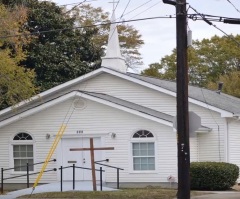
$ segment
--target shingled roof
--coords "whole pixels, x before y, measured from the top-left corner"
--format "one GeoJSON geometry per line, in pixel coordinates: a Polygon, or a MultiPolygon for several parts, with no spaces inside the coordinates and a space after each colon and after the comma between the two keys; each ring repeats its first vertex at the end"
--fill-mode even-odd
{"type": "MultiPolygon", "coordinates": [[[[207,89],[189,85],[189,97],[196,100],[210,105],[218,108],[224,110],[228,111],[236,115],[240,115],[240,98],[238,98],[222,93],[218,93],[215,91],[207,89]]],[[[173,92],[176,92],[176,82],[172,81],[169,81],[151,77],[144,76],[136,74],[131,73],[127,73],[128,76],[135,78],[154,85],[173,92]]]]}

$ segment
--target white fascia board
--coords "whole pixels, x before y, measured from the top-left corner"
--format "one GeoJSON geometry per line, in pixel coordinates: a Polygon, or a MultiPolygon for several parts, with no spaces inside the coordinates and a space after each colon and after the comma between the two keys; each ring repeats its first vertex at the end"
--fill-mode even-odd
{"type": "Polygon", "coordinates": [[[194,104],[198,105],[207,109],[208,109],[212,110],[221,114],[221,117],[233,117],[233,113],[232,113],[228,111],[223,110],[210,105],[199,101],[191,98],[189,98],[189,102],[193,103],[194,104]]]}
{"type": "Polygon", "coordinates": [[[41,111],[46,109],[52,106],[62,102],[72,97],[76,96],[77,93],[76,92],[72,92],[70,93],[65,95],[49,102],[47,102],[41,105],[26,111],[22,113],[16,115],[1,122],[0,123],[0,127],[2,127],[11,123],[20,119],[22,119],[26,117],[41,111]]]}
{"type": "Polygon", "coordinates": [[[116,108],[123,111],[134,114],[147,119],[163,124],[167,125],[168,126],[172,127],[172,122],[171,122],[161,119],[155,117],[138,111],[134,110],[133,109],[122,106],[109,101],[92,96],[87,94],[82,93],[78,94],[80,93],[77,94],[86,99],[87,99],[103,104],[111,107],[116,108]]]}
{"type": "Polygon", "coordinates": [[[30,98],[29,100],[25,100],[15,105],[5,109],[1,111],[0,112],[0,117],[3,114],[8,112],[14,110],[14,108],[16,108],[20,107],[24,105],[26,105],[30,102],[35,101],[33,100],[38,100],[50,94],[58,91],[64,88],[75,84],[84,80],[86,80],[95,76],[101,73],[103,68],[100,68],[98,69],[74,79],[62,84],[52,88],[39,94],[35,96],[30,98]]]}
{"type": "MultiPolygon", "coordinates": [[[[105,67],[103,71],[104,71],[111,74],[122,78],[133,82],[144,86],[158,91],[162,92],[171,96],[176,97],[176,93],[152,84],[129,76],[116,72],[112,70],[110,70],[106,68],[105,67]]],[[[189,102],[203,107],[217,112],[221,114],[221,117],[232,117],[233,115],[233,113],[223,110],[207,104],[191,98],[189,98],[189,102]]]]}
{"type": "Polygon", "coordinates": [[[7,125],[13,122],[31,115],[46,109],[52,106],[67,100],[72,97],[76,97],[76,96],[85,98],[111,107],[116,108],[123,111],[134,114],[147,119],[163,124],[167,125],[168,126],[172,126],[172,122],[169,122],[141,112],[122,106],[105,100],[99,98],[83,93],[76,91],[74,91],[70,93],[53,100],[49,102],[47,102],[41,105],[31,109],[19,114],[0,122],[0,127],[7,125]]]}

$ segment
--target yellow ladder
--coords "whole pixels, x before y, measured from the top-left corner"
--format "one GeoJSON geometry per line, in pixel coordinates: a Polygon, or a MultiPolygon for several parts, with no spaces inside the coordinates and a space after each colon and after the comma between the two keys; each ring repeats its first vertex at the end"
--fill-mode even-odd
{"type": "Polygon", "coordinates": [[[48,154],[45,160],[41,170],[37,177],[33,186],[33,190],[34,190],[41,178],[48,164],[48,163],[52,156],[59,142],[62,137],[63,133],[65,132],[66,126],[67,125],[62,124],[56,136],[54,141],[48,154]]]}

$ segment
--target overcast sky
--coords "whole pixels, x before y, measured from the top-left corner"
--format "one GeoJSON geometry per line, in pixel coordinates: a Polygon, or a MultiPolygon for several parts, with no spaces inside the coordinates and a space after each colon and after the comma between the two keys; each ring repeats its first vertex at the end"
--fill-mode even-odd
{"type": "MultiPolygon", "coordinates": [[[[155,19],[128,23],[135,27],[140,33],[145,43],[140,50],[145,65],[141,68],[147,68],[150,63],[158,62],[163,56],[171,54],[172,49],[176,47],[176,21],[173,17],[172,19],[155,19]]],[[[123,16],[124,20],[163,16],[175,14],[175,7],[170,5],[165,4],[160,0],[120,0],[116,10],[116,18],[120,17],[124,13],[127,15],[123,16]],[[141,8],[135,9],[140,6],[141,8]],[[130,2],[128,6],[126,5],[130,2]]],[[[187,0],[188,3],[200,13],[219,16],[240,18],[240,0],[187,0]],[[229,3],[229,1],[234,4],[235,8],[229,3]]],[[[189,27],[192,31],[193,39],[198,39],[209,38],[215,35],[223,36],[222,32],[202,21],[195,21],[189,20],[189,27]]],[[[240,34],[240,25],[222,24],[224,23],[215,22],[214,24],[228,34],[234,34],[232,35],[240,34]]],[[[112,4],[108,3],[114,0],[98,0],[89,2],[93,7],[102,7],[104,11],[112,12],[112,4]]],[[[61,5],[81,2],[81,0],[51,0],[59,5],[61,5]]],[[[191,9],[188,13],[194,13],[191,9]]]]}

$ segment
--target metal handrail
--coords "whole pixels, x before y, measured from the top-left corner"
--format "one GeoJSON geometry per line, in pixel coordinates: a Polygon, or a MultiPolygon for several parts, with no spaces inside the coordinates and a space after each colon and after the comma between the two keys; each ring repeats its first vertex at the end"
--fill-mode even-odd
{"type": "Polygon", "coordinates": [[[125,170],[124,169],[117,167],[113,166],[100,163],[96,162],[94,163],[96,164],[108,167],[121,170],[125,170]]]}
{"type": "MultiPolygon", "coordinates": [[[[73,168],[73,190],[75,190],[75,170],[76,168],[81,169],[92,170],[91,168],[83,167],[75,166],[75,164],[74,164],[70,166],[66,166],[64,167],[62,166],[59,168],[60,172],[60,189],[62,193],[63,187],[63,170],[67,168],[73,168]]],[[[101,166],[100,169],[95,169],[96,171],[100,171],[100,177],[101,191],[102,189],[102,172],[106,172],[105,171],[104,169],[103,171],[101,166]]]]}
{"type": "MultiPolygon", "coordinates": [[[[11,179],[25,176],[30,175],[28,176],[38,174],[41,172],[34,172],[36,173],[25,174],[12,177],[7,178],[3,178],[3,180],[11,179]]],[[[53,169],[46,170],[43,172],[56,171],[58,170],[55,168],[53,169]]]]}
{"type": "MultiPolygon", "coordinates": [[[[44,162],[36,162],[38,163],[31,164],[27,163],[26,165],[21,165],[16,167],[8,168],[7,169],[1,168],[1,192],[3,195],[4,189],[4,180],[12,179],[21,177],[26,176],[27,176],[27,188],[29,188],[29,176],[32,175],[38,174],[41,172],[36,172],[32,173],[34,172],[29,173],[29,166],[31,166],[46,163],[44,162]],[[18,168],[23,168],[21,167],[26,167],[26,174],[24,174],[16,176],[5,178],[4,177],[4,171],[10,170],[18,168]]],[[[44,171],[44,173],[46,172],[53,171],[57,171],[57,169],[55,168],[53,169],[52,169],[44,171]]],[[[52,159],[54,160],[50,160],[49,162],[53,162],[54,161],[55,163],[56,159],[52,159]]]]}
{"type": "MultiPolygon", "coordinates": [[[[26,167],[26,165],[21,165],[19,166],[5,169],[2,170],[5,171],[19,168],[26,167]]],[[[32,166],[45,163],[44,161],[42,162],[40,162],[32,164],[28,164],[28,166],[32,166]]],[[[56,162],[56,159],[53,159],[48,162],[56,162]]]]}
{"type": "MultiPolygon", "coordinates": [[[[95,165],[96,164],[104,166],[111,168],[117,169],[117,188],[118,190],[120,186],[118,185],[120,184],[119,179],[119,170],[124,170],[124,169],[117,167],[105,164],[100,163],[98,162],[105,161],[103,160],[99,161],[95,161],[95,165]]],[[[106,161],[108,162],[110,160],[108,159],[105,160],[106,161]]],[[[102,183],[101,185],[101,191],[102,189],[102,183]]],[[[100,171],[101,169],[103,167],[100,167],[100,171]]],[[[102,178],[102,176],[99,177],[102,178]]]]}

